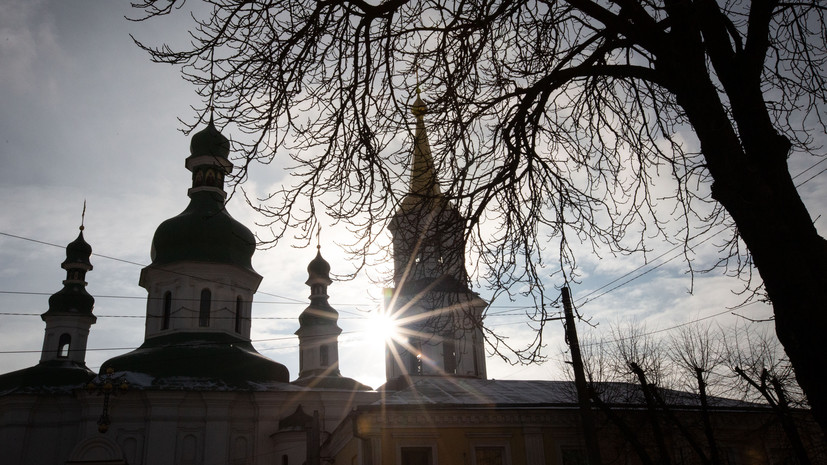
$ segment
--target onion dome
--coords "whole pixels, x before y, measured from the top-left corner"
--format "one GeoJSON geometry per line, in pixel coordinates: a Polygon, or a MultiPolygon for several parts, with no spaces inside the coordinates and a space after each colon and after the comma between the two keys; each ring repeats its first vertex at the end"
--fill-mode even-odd
{"type": "Polygon", "coordinates": [[[317,255],[309,264],[307,268],[308,275],[310,275],[306,284],[310,285],[312,280],[315,278],[321,278],[322,280],[326,280],[328,285],[332,283],[329,276],[331,269],[330,265],[321,255],[320,250],[320,246],[317,246],[317,255]]]}
{"type": "Polygon", "coordinates": [[[251,231],[242,224],[230,216],[224,207],[223,200],[214,193],[206,191],[191,194],[191,201],[187,208],[180,214],[163,222],[157,229],[153,239],[151,256],[153,265],[161,265],[184,261],[193,261],[234,265],[253,271],[251,259],[256,247],[256,240],[251,231]]]}
{"type": "Polygon", "coordinates": [[[92,253],[92,248],[84,239],[82,229],[76,240],[67,245],[66,250],[66,259],[61,265],[62,269],[77,268],[83,268],[88,271],[93,268],[89,260],[92,253]]]}
{"type": "Polygon", "coordinates": [[[193,135],[190,145],[190,152],[192,157],[207,156],[213,157],[228,158],[230,147],[229,140],[215,127],[212,117],[206,128],[193,135]]]}
{"type": "Polygon", "coordinates": [[[63,282],[64,287],[49,298],[49,310],[41,316],[48,316],[56,314],[82,314],[91,316],[94,304],[94,299],[86,290],[85,273],[93,268],[90,262],[92,247],[84,240],[82,229],[77,239],[69,244],[66,249],[67,258],[60,266],[68,272],[66,278],[63,282]]]}
{"type": "Polygon", "coordinates": [[[310,262],[307,268],[309,276],[306,284],[311,287],[310,304],[299,316],[300,329],[296,334],[301,333],[303,328],[316,325],[329,325],[337,327],[338,313],[328,302],[327,286],[332,283],[329,274],[331,268],[329,264],[321,255],[320,250],[320,246],[318,246],[317,256],[310,262]]]}

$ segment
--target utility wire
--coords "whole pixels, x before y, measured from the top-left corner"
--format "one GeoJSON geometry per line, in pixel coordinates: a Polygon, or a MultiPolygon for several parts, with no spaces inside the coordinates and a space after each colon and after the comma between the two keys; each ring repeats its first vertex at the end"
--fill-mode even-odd
{"type": "MultiPolygon", "coordinates": [[[[0,235],[27,241],[59,248],[63,249],[65,246],[21,236],[0,231],[0,235]]],[[[119,258],[100,254],[92,252],[92,255],[98,257],[142,267],[147,267],[148,265],[119,258]]],[[[191,275],[185,273],[168,270],[164,270],[170,273],[186,277],[197,279],[208,282],[223,284],[215,280],[212,280],[197,276],[191,275]]],[[[262,291],[256,291],[258,293],[299,303],[306,303],[304,301],[262,291]]]]}

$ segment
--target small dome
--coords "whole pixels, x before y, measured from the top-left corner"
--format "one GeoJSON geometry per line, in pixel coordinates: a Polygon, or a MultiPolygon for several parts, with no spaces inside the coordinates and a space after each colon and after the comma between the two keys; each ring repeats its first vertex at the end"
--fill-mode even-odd
{"type": "Polygon", "coordinates": [[[67,245],[66,250],[66,259],[61,266],[65,269],[73,265],[80,265],[84,268],[91,270],[92,266],[89,259],[92,253],[92,248],[84,239],[82,230],[76,240],[67,245]]]}
{"type": "Polygon", "coordinates": [[[63,289],[54,294],[48,299],[49,305],[49,310],[43,315],[63,314],[68,313],[77,314],[92,315],[95,300],[86,290],[84,285],[80,283],[67,283],[63,289]]]}
{"type": "Polygon", "coordinates": [[[316,257],[310,262],[307,268],[308,274],[312,276],[314,275],[323,277],[327,278],[329,275],[331,269],[330,264],[321,256],[320,249],[320,245],[316,248],[318,249],[316,257]]]}
{"type": "Polygon", "coordinates": [[[300,315],[298,319],[300,327],[296,334],[309,327],[314,326],[331,326],[338,327],[337,323],[339,314],[333,307],[329,305],[326,298],[319,301],[311,303],[300,315]]]}
{"type": "Polygon", "coordinates": [[[227,158],[229,154],[230,148],[229,140],[218,131],[211,118],[206,128],[193,135],[190,146],[190,152],[193,157],[204,156],[227,158]]]}

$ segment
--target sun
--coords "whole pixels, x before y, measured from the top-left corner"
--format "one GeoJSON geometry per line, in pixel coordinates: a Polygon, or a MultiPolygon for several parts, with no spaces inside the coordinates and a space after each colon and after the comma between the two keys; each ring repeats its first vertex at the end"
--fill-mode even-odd
{"type": "Polygon", "coordinates": [[[395,319],[381,309],[375,312],[372,312],[368,318],[366,329],[368,338],[378,343],[384,344],[389,341],[399,337],[399,326],[395,319]]]}

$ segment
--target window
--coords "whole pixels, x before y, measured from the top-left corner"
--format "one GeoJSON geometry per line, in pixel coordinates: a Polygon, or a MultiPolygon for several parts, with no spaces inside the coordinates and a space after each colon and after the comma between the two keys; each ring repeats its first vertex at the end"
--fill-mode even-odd
{"type": "Polygon", "coordinates": [[[240,296],[238,296],[236,301],[235,324],[235,333],[241,333],[242,313],[242,300],[240,296]]]}
{"type": "Polygon", "coordinates": [[[210,290],[205,288],[201,291],[200,302],[199,322],[199,326],[204,327],[209,327],[210,321],[211,294],[210,290]]]}
{"type": "Polygon", "coordinates": [[[472,337],[472,344],[471,349],[473,361],[473,368],[475,376],[480,376],[479,363],[477,347],[477,338],[475,332],[472,337]]]}
{"type": "Polygon", "coordinates": [[[320,365],[323,366],[328,366],[329,364],[329,349],[327,345],[322,345],[320,348],[320,365]]]}
{"type": "Polygon", "coordinates": [[[60,336],[59,340],[58,349],[58,355],[57,353],[58,358],[67,358],[69,354],[71,339],[71,335],[65,333],[60,336]]]}
{"type": "Polygon", "coordinates": [[[433,465],[433,457],[432,448],[427,446],[416,446],[414,447],[401,447],[401,465],[433,465]]]}
{"type": "Polygon", "coordinates": [[[501,446],[478,446],[474,448],[475,465],[506,465],[506,456],[505,447],[501,446]]]}
{"type": "Polygon", "coordinates": [[[455,344],[453,340],[448,340],[446,339],[443,343],[443,359],[444,369],[445,373],[450,374],[456,374],[456,353],[455,344]]]}
{"type": "Polygon", "coordinates": [[[408,370],[408,374],[422,375],[422,363],[421,342],[415,339],[410,340],[410,344],[414,351],[408,353],[409,363],[408,370]]]}
{"type": "Polygon", "coordinates": [[[170,325],[171,313],[172,295],[171,292],[167,291],[164,295],[163,302],[163,306],[162,329],[164,330],[169,329],[170,325]]]}

